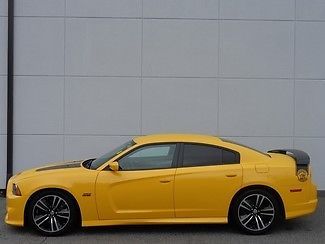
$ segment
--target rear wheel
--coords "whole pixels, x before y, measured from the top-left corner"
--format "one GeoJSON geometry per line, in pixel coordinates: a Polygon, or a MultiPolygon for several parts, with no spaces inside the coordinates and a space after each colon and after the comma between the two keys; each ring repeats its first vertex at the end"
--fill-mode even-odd
{"type": "Polygon", "coordinates": [[[260,189],[254,190],[249,190],[239,195],[235,200],[232,211],[232,219],[235,224],[243,231],[250,234],[262,234],[272,229],[276,223],[280,218],[280,211],[279,204],[277,200],[272,194],[267,191],[260,189]]]}
{"type": "Polygon", "coordinates": [[[50,191],[42,192],[33,197],[30,202],[27,210],[28,222],[31,227],[44,235],[50,236],[59,235],[71,230],[75,222],[76,218],[76,208],[73,201],[70,197],[63,193],[59,191],[52,190],[50,191]]]}

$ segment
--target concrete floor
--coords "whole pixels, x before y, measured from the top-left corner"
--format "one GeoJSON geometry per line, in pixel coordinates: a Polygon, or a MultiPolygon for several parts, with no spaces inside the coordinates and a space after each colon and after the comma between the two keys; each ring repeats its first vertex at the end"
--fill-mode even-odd
{"type": "Polygon", "coordinates": [[[5,224],[3,220],[5,215],[5,199],[0,197],[0,244],[9,243],[13,244],[18,243],[89,243],[97,243],[101,242],[106,243],[201,243],[272,243],[276,244],[289,243],[314,243],[325,243],[325,198],[321,197],[319,203],[318,208],[315,214],[297,219],[287,221],[276,228],[272,233],[261,236],[254,236],[241,234],[227,225],[177,225],[143,226],[122,226],[91,228],[83,228],[65,236],[57,237],[45,237],[39,236],[27,229],[10,227],[5,224]]]}

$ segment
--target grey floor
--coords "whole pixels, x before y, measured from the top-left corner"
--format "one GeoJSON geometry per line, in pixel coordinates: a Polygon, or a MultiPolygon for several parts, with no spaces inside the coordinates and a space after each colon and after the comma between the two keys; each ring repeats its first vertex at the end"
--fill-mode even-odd
{"type": "Polygon", "coordinates": [[[92,242],[115,243],[274,243],[278,244],[287,243],[325,243],[325,198],[320,198],[317,212],[313,215],[293,220],[287,221],[276,228],[272,233],[261,236],[253,236],[240,234],[227,225],[176,225],[154,226],[121,226],[93,228],[83,228],[65,236],[59,237],[45,237],[39,236],[27,229],[10,227],[5,224],[3,220],[5,215],[5,199],[0,197],[0,243],[69,243],[88,243],[92,242]]]}

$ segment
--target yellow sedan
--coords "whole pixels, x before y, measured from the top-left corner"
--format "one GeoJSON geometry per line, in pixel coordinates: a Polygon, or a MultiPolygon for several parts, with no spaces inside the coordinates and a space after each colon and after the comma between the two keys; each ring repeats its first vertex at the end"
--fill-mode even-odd
{"type": "Polygon", "coordinates": [[[291,149],[274,150],[264,153],[231,141],[213,136],[184,134],[162,134],[136,137],[117,148],[98,158],[50,165],[28,170],[17,174],[10,179],[7,186],[7,211],[5,220],[7,224],[18,226],[30,226],[44,235],[57,235],[65,233],[76,226],[97,226],[141,224],[232,223],[244,232],[252,234],[262,234],[272,229],[278,221],[297,217],[313,213],[317,205],[317,194],[316,187],[312,180],[312,173],[308,154],[302,151],[291,149]]]}

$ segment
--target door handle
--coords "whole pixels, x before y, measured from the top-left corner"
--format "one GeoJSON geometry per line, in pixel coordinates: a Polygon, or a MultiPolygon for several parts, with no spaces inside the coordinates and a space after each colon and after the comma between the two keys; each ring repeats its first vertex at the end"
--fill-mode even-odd
{"type": "Polygon", "coordinates": [[[172,180],[160,180],[161,183],[168,183],[172,180]]]}
{"type": "Polygon", "coordinates": [[[238,175],[236,174],[227,174],[226,177],[236,177],[238,175]]]}

